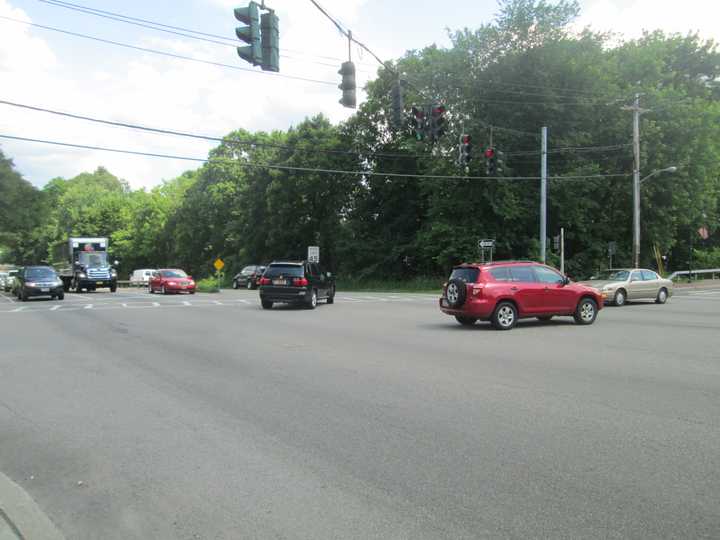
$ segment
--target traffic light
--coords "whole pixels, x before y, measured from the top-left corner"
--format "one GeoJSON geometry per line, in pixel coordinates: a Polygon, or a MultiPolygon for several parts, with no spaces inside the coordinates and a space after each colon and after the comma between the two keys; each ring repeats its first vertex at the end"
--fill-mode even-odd
{"type": "Polygon", "coordinates": [[[426,134],[426,116],[425,111],[417,107],[413,106],[412,111],[413,118],[412,119],[415,138],[419,141],[423,140],[426,134]]]}
{"type": "Polygon", "coordinates": [[[397,79],[394,84],[391,92],[392,106],[392,117],[394,126],[398,129],[402,127],[403,119],[403,111],[404,107],[402,93],[401,81],[397,79]]]}
{"type": "Polygon", "coordinates": [[[430,113],[430,138],[432,142],[437,142],[444,133],[444,126],[445,122],[444,115],[446,111],[445,107],[441,105],[432,105],[430,113]]]}
{"type": "Polygon", "coordinates": [[[342,75],[342,83],[338,86],[343,92],[342,99],[338,102],[345,107],[352,108],[356,108],[356,71],[354,63],[350,61],[343,63],[338,73],[342,75]]]}
{"type": "Polygon", "coordinates": [[[459,160],[460,164],[466,166],[470,163],[471,159],[471,136],[467,134],[460,135],[459,154],[459,160]]]}
{"type": "Polygon", "coordinates": [[[495,166],[495,173],[498,174],[503,172],[504,167],[505,163],[504,152],[498,149],[494,149],[495,155],[495,160],[494,158],[495,166]]]}
{"type": "Polygon", "coordinates": [[[255,66],[262,63],[259,7],[257,3],[251,1],[247,7],[239,8],[235,8],[234,13],[236,19],[248,25],[236,28],[236,34],[239,39],[249,44],[249,46],[243,47],[237,47],[237,52],[240,57],[255,66]]]}
{"type": "Polygon", "coordinates": [[[262,56],[261,69],[265,71],[279,72],[279,19],[272,10],[271,12],[261,15],[261,50],[262,56]]]}
{"type": "Polygon", "coordinates": [[[494,147],[489,147],[484,151],[486,171],[486,176],[494,176],[496,173],[496,155],[494,147]]]}

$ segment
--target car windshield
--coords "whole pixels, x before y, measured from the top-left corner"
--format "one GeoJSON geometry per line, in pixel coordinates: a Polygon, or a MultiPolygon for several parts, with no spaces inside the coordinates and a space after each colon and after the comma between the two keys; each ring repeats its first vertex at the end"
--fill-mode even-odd
{"type": "Polygon", "coordinates": [[[480,271],[476,268],[459,267],[461,268],[454,268],[451,274],[449,279],[459,279],[463,281],[472,283],[476,282],[480,271]]]}
{"type": "Polygon", "coordinates": [[[628,279],[629,274],[629,270],[606,270],[596,274],[591,277],[592,280],[613,281],[624,281],[628,279]]]}
{"type": "Polygon", "coordinates": [[[269,278],[280,276],[299,277],[303,277],[303,269],[302,265],[292,264],[279,264],[277,265],[273,264],[268,267],[263,276],[269,278]]]}
{"type": "Polygon", "coordinates": [[[78,262],[84,266],[92,268],[104,267],[108,266],[107,261],[107,253],[103,252],[81,252],[78,256],[78,262]]]}
{"type": "Polygon", "coordinates": [[[58,278],[55,271],[49,268],[31,268],[26,270],[25,277],[29,280],[54,280],[58,278]]]}
{"type": "Polygon", "coordinates": [[[164,270],[160,273],[162,277],[173,278],[183,278],[187,277],[187,274],[182,270],[164,270]]]}

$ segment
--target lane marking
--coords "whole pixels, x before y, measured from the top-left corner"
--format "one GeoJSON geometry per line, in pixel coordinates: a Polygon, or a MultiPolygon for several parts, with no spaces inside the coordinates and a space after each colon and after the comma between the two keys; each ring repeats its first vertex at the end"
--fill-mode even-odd
{"type": "Polygon", "coordinates": [[[51,311],[56,311],[62,307],[61,305],[54,305],[48,310],[51,311]]]}
{"type": "Polygon", "coordinates": [[[3,292],[4,293],[0,293],[1,296],[5,299],[12,303],[16,303],[14,302],[16,301],[9,296],[8,296],[3,292]]]}
{"type": "Polygon", "coordinates": [[[9,311],[13,313],[14,313],[23,311],[28,308],[26,307],[28,306],[21,306],[12,310],[9,311]]]}

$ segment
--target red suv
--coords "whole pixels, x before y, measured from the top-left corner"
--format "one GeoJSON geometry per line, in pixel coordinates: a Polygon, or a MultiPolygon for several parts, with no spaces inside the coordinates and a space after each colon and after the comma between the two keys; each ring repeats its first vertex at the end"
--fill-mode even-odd
{"type": "Polygon", "coordinates": [[[510,261],[506,262],[463,264],[454,268],[448,281],[443,287],[443,293],[439,301],[441,311],[452,316],[462,325],[473,325],[478,320],[489,320],[497,330],[508,330],[514,327],[518,319],[536,317],[542,321],[548,321],[554,316],[573,316],[578,324],[587,325],[592,324],[603,305],[603,299],[597,289],[574,283],[551,267],[539,263],[510,261]]]}

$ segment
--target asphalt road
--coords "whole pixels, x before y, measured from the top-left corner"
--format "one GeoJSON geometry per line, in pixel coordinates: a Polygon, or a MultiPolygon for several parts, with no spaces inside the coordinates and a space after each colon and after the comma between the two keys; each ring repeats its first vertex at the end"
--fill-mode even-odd
{"type": "Polygon", "coordinates": [[[720,538],[720,291],[680,292],[665,305],[641,304],[603,310],[594,326],[581,327],[561,318],[550,323],[524,322],[510,332],[493,331],[487,323],[466,329],[438,311],[434,298],[421,295],[338,294],[336,304],[315,309],[261,309],[255,291],[234,291],[189,297],[161,297],[128,291],[67,296],[63,302],[37,301],[19,304],[0,297],[0,470],[25,489],[69,539],[272,539],[651,538],[720,538]]]}

